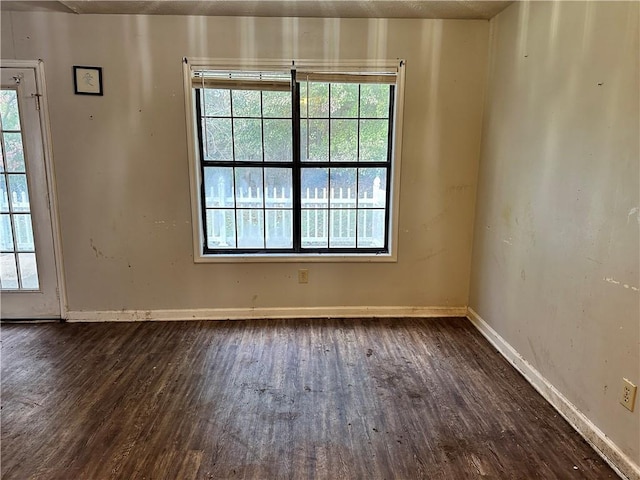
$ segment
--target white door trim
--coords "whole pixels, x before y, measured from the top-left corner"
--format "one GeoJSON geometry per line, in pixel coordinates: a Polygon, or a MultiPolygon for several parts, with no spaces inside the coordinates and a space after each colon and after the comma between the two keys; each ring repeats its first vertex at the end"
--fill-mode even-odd
{"type": "Polygon", "coordinates": [[[29,68],[34,70],[35,74],[37,90],[40,95],[40,106],[39,115],[41,128],[45,169],[48,192],[48,203],[51,221],[54,251],[54,259],[57,279],[60,307],[60,315],[62,319],[67,319],[68,307],[63,262],[61,233],[58,210],[57,191],[56,186],[49,116],[48,101],[43,60],[0,60],[1,67],[14,68],[29,68]]]}

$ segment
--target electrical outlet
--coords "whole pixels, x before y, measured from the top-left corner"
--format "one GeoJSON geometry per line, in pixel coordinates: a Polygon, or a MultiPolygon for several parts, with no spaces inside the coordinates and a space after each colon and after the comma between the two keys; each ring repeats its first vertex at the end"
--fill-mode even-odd
{"type": "Polygon", "coordinates": [[[635,397],[636,399],[637,386],[632,383],[627,379],[623,377],[622,393],[620,399],[620,403],[626,408],[631,411],[635,410],[634,409],[635,397]]]}
{"type": "Polygon", "coordinates": [[[298,272],[298,283],[303,284],[307,284],[308,282],[308,270],[306,269],[299,269],[298,272]]]}

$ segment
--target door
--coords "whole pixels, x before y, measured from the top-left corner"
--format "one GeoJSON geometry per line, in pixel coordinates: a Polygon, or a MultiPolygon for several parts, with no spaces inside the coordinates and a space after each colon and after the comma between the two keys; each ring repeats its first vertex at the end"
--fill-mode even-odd
{"type": "Polygon", "coordinates": [[[50,210],[43,135],[40,112],[40,100],[35,68],[11,68],[1,67],[0,109],[1,145],[0,182],[0,318],[5,319],[27,319],[60,318],[61,312],[59,299],[51,214],[50,210]]]}

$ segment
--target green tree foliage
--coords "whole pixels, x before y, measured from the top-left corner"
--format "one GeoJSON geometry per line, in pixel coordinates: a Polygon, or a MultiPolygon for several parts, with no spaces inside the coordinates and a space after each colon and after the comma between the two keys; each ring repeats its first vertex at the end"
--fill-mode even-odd
{"type": "Polygon", "coordinates": [[[379,162],[387,160],[388,148],[388,121],[385,119],[380,120],[376,119],[374,120],[364,119],[360,121],[359,129],[360,127],[359,147],[360,161],[375,161],[379,162]]]}
{"type": "Polygon", "coordinates": [[[264,119],[264,157],[265,161],[292,161],[293,156],[292,147],[292,123],[290,119],[264,119]]]}
{"type": "MultiPolygon", "coordinates": [[[[301,136],[301,157],[303,161],[360,162],[376,161],[380,162],[387,161],[388,149],[389,125],[390,86],[382,84],[364,84],[300,82],[301,136]]],[[[348,185],[350,176],[345,169],[332,169],[335,184],[348,185]]],[[[316,170],[314,175],[311,170],[308,176],[316,176],[315,180],[308,177],[308,184],[314,184],[319,187],[325,183],[323,172],[316,170]]],[[[361,169],[361,171],[374,176],[370,178],[363,178],[364,184],[371,186],[380,169],[361,169]]]]}
{"type": "MultiPolygon", "coordinates": [[[[386,161],[388,147],[389,85],[366,84],[302,82],[300,86],[301,132],[301,156],[303,161],[386,161]]],[[[291,98],[289,92],[274,91],[205,89],[203,106],[206,158],[214,160],[257,161],[292,161],[291,98]]]]}
{"type": "Polygon", "coordinates": [[[263,154],[262,149],[262,123],[260,119],[252,118],[235,118],[233,122],[234,156],[236,161],[262,161],[263,154]]]}
{"type": "Polygon", "coordinates": [[[272,91],[262,91],[263,107],[263,116],[266,118],[291,118],[291,96],[290,92],[272,91]]]}
{"type": "Polygon", "coordinates": [[[2,131],[20,131],[20,122],[17,98],[17,90],[2,90],[0,94],[0,114],[2,122],[2,131]]]}
{"type": "Polygon", "coordinates": [[[17,93],[15,90],[2,90],[0,93],[0,117],[2,125],[2,131],[4,140],[3,161],[0,165],[0,172],[6,168],[8,172],[25,172],[25,164],[20,122],[17,93]]]}
{"type": "Polygon", "coordinates": [[[330,110],[332,118],[356,118],[358,115],[358,106],[359,85],[355,84],[340,83],[330,84],[330,102],[331,108],[330,110]]]}

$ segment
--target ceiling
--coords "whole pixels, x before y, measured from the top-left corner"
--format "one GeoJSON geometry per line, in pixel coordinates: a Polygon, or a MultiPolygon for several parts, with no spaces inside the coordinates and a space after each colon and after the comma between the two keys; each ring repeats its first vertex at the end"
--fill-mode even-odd
{"type": "Polygon", "coordinates": [[[371,18],[428,18],[451,19],[490,19],[504,9],[513,1],[447,0],[320,0],[214,0],[200,1],[180,0],[114,1],[92,0],[32,1],[15,1],[1,0],[0,6],[3,11],[38,11],[63,12],[77,14],[141,14],[166,15],[243,16],[314,17],[371,18]]]}

